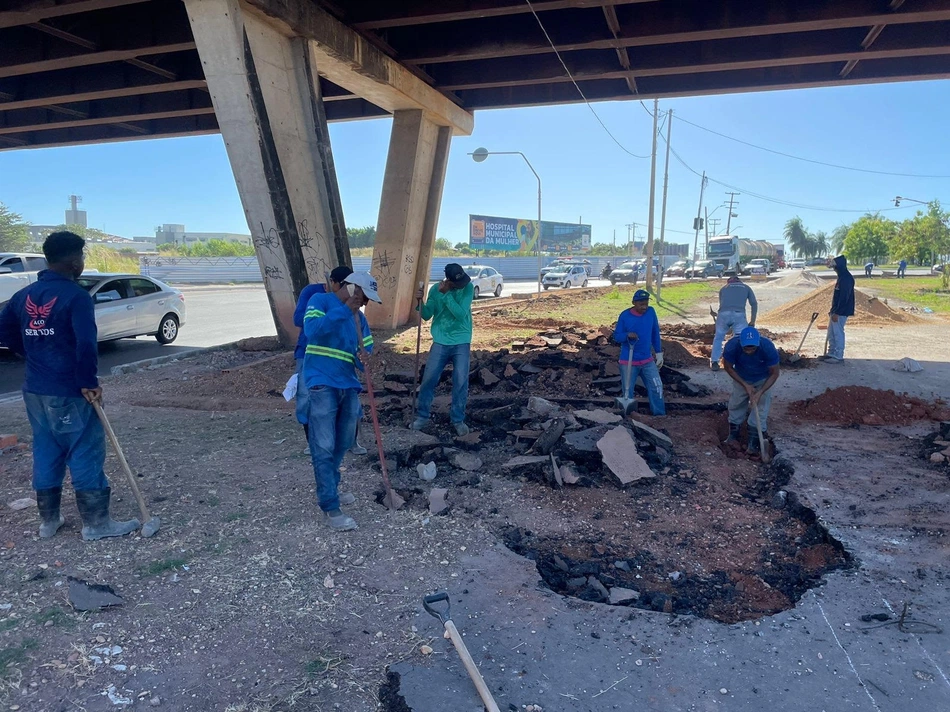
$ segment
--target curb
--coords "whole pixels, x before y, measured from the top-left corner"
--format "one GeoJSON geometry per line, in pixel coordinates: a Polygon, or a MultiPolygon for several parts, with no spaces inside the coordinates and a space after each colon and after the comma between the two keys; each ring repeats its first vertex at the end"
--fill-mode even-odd
{"type": "Polygon", "coordinates": [[[166,364],[197,355],[209,349],[202,347],[197,347],[192,349],[182,351],[172,354],[160,356],[115,366],[111,369],[111,376],[117,376],[135,372],[156,366],[162,365],[166,364]]]}

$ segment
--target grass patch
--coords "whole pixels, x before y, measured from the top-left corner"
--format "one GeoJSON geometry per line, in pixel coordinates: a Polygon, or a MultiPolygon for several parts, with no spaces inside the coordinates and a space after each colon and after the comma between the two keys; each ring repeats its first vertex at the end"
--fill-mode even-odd
{"type": "Polygon", "coordinates": [[[166,559],[154,561],[142,569],[143,574],[150,576],[158,575],[180,568],[188,563],[188,559],[180,558],[170,558],[166,559]]]}
{"type": "MultiPolygon", "coordinates": [[[[543,300],[534,308],[526,311],[525,315],[542,316],[569,321],[577,321],[593,327],[608,325],[614,322],[622,311],[630,307],[633,294],[636,290],[630,285],[615,287],[598,297],[568,304],[561,307],[547,308],[543,300]]],[[[661,289],[661,299],[651,298],[650,303],[655,309],[660,320],[670,317],[679,318],[686,315],[690,307],[705,299],[715,299],[724,282],[719,280],[669,284],[661,289]]]]}
{"type": "Polygon", "coordinates": [[[107,273],[132,273],[136,274],[140,273],[139,258],[135,255],[124,254],[116,250],[100,245],[91,244],[87,246],[86,268],[98,270],[107,273]]]}
{"type": "Polygon", "coordinates": [[[0,678],[12,673],[13,666],[25,662],[29,651],[38,647],[38,642],[34,639],[27,639],[18,645],[0,649],[0,678]]]}
{"type": "Polygon", "coordinates": [[[899,300],[921,308],[928,307],[937,313],[950,313],[950,293],[943,288],[941,276],[929,276],[909,277],[902,279],[875,279],[864,281],[857,286],[864,291],[869,291],[880,297],[899,300]]]}

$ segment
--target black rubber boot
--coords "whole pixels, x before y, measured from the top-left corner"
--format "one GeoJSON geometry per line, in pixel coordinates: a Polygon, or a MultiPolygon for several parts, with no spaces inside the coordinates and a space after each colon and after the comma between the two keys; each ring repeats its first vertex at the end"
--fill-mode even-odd
{"type": "Polygon", "coordinates": [[[760,445],[758,435],[758,430],[750,427],[749,430],[749,437],[747,449],[747,454],[752,455],[760,454],[760,445]]]}
{"type": "Polygon", "coordinates": [[[51,538],[65,522],[60,510],[62,487],[58,487],[36,491],[37,504],[41,522],[38,535],[42,538],[51,538]]]}
{"type": "Polygon", "coordinates": [[[309,428],[308,424],[302,424],[302,428],[303,428],[305,434],[305,438],[309,444],[309,428]]]}
{"type": "Polygon", "coordinates": [[[724,444],[733,444],[738,442],[740,434],[740,425],[729,423],[729,434],[728,438],[724,442],[724,444]]]}
{"type": "Polygon", "coordinates": [[[140,522],[136,519],[120,522],[113,520],[109,512],[111,489],[107,488],[99,490],[76,491],[77,506],[83,521],[82,536],[83,540],[95,540],[108,537],[122,536],[136,530],[140,526],[140,522]]]}

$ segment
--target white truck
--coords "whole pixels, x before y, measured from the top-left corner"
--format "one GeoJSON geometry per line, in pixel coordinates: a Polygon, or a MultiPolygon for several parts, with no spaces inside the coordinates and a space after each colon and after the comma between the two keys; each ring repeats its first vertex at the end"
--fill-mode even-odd
{"type": "Polygon", "coordinates": [[[0,253],[0,309],[4,306],[17,291],[36,281],[39,271],[46,269],[48,265],[44,256],[40,254],[28,253],[0,253]]]}

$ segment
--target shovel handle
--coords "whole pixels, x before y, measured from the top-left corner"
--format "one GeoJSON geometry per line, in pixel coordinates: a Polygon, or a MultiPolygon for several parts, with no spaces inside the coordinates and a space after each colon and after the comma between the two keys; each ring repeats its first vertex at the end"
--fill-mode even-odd
{"type": "Polygon", "coordinates": [[[459,655],[465,668],[473,682],[487,712],[500,712],[499,708],[479,671],[454,623],[447,619],[444,623],[445,631],[445,636],[451,640],[459,655]]]}
{"type": "Polygon", "coordinates": [[[766,464],[770,462],[770,458],[768,454],[768,447],[763,434],[759,412],[758,405],[753,405],[756,418],[756,425],[760,446],[760,453],[762,461],[766,464]]]}
{"type": "Polygon", "coordinates": [[[450,619],[450,601],[447,592],[441,592],[434,594],[428,595],[423,598],[423,605],[425,610],[431,615],[437,618],[444,624],[450,619]],[[433,607],[432,604],[445,602],[445,610],[441,611],[433,607]]]}
{"type": "Polygon", "coordinates": [[[143,525],[151,519],[147,506],[122,449],[110,423],[103,409],[98,401],[92,401],[92,405],[97,415],[101,422],[107,437],[111,444],[122,468],[127,478],[129,485],[132,490],[138,505],[142,519],[143,525]]]}

